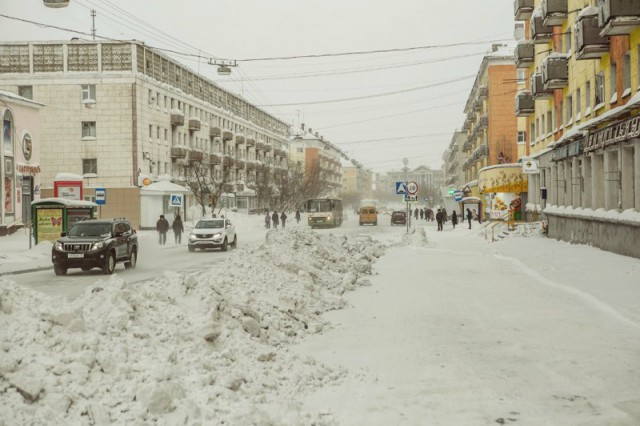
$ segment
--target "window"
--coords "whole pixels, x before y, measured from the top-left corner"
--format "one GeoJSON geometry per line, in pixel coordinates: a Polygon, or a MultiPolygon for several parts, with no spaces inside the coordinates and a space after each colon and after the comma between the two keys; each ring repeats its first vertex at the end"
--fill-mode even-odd
{"type": "Polygon", "coordinates": [[[631,94],[631,59],[630,52],[628,52],[623,55],[622,85],[623,93],[623,97],[627,96],[631,94]]]}
{"type": "Polygon", "coordinates": [[[159,126],[156,129],[156,138],[159,142],[161,134],[161,130],[159,126]]]}
{"type": "Polygon", "coordinates": [[[553,133],[552,132],[553,128],[552,111],[548,111],[547,114],[547,134],[553,133]]]}
{"type": "Polygon", "coordinates": [[[595,101],[596,107],[601,106],[604,102],[605,89],[604,86],[604,73],[601,72],[595,76],[595,101]]]}
{"type": "Polygon", "coordinates": [[[567,29],[567,30],[564,34],[563,50],[561,51],[564,53],[568,53],[570,52],[572,47],[571,44],[572,34],[570,29],[567,29]]]}
{"type": "Polygon", "coordinates": [[[165,145],[168,141],[168,129],[164,129],[164,139],[165,145]]]}
{"type": "Polygon", "coordinates": [[[540,122],[539,118],[536,118],[535,125],[535,136],[536,140],[539,138],[540,134],[540,122]]]}
{"type": "Polygon", "coordinates": [[[153,125],[149,125],[149,133],[148,135],[149,139],[152,139],[153,135],[153,125]]]}
{"type": "Polygon", "coordinates": [[[96,86],[92,84],[86,84],[81,86],[82,88],[82,100],[85,101],[95,101],[96,99],[96,86]]]}
{"type": "Polygon", "coordinates": [[[563,124],[562,120],[564,111],[564,101],[560,99],[559,106],[559,107],[556,113],[555,131],[556,131],[561,128],[563,124]]]}
{"type": "Polygon", "coordinates": [[[536,130],[536,124],[535,126],[532,122],[530,125],[530,145],[533,145],[535,142],[534,138],[534,134],[536,130]]]}
{"type": "Polygon", "coordinates": [[[567,96],[566,103],[565,102],[566,113],[565,122],[568,126],[573,119],[573,98],[570,94],[570,96],[567,96]]]}
{"type": "Polygon", "coordinates": [[[160,98],[161,96],[159,92],[156,92],[156,105],[159,109],[160,105],[160,98]]]}
{"type": "Polygon", "coordinates": [[[168,106],[168,98],[166,95],[163,97],[164,101],[164,109],[166,110],[168,106]]]}
{"type": "Polygon", "coordinates": [[[541,135],[543,139],[544,137],[547,132],[546,133],[545,121],[545,117],[546,116],[542,115],[541,120],[540,137],[541,135]]]}
{"type": "Polygon", "coordinates": [[[581,116],[581,90],[579,87],[576,91],[575,107],[576,115],[576,120],[580,120],[581,116]]]}
{"type": "Polygon", "coordinates": [[[154,96],[153,91],[149,89],[148,92],[148,103],[150,106],[153,105],[155,99],[154,96]]]}
{"type": "Polygon", "coordinates": [[[82,138],[95,138],[96,136],[96,122],[82,122],[82,138]]]}
{"type": "Polygon", "coordinates": [[[82,162],[83,175],[90,174],[97,174],[97,159],[83,159],[82,162]]]}
{"type": "Polygon", "coordinates": [[[611,97],[609,101],[610,103],[614,103],[617,102],[617,64],[613,62],[610,66],[610,89],[611,97]]]}
{"type": "Polygon", "coordinates": [[[32,86],[18,86],[18,92],[19,96],[21,96],[25,98],[33,100],[33,90],[32,86]]]}
{"type": "Polygon", "coordinates": [[[304,148],[300,147],[297,148],[297,153],[303,154],[302,153],[304,152],[304,148]]]}
{"type": "Polygon", "coordinates": [[[526,70],[524,69],[517,69],[517,83],[520,84],[524,84],[526,79],[526,70]]]}
{"type": "Polygon", "coordinates": [[[591,111],[591,82],[587,80],[585,90],[585,108],[586,108],[585,112],[585,116],[586,116],[590,115],[591,111]]]}
{"type": "Polygon", "coordinates": [[[518,131],[517,136],[517,142],[518,144],[522,144],[526,143],[526,132],[524,131],[518,131]]]}

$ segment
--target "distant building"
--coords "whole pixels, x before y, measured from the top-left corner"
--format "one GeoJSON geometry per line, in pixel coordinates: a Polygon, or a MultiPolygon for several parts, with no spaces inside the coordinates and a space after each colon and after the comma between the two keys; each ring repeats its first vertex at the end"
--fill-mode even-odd
{"type": "Polygon", "coordinates": [[[372,192],[373,191],[372,172],[366,169],[356,161],[352,160],[352,165],[345,165],[343,162],[342,169],[342,193],[358,194],[361,199],[369,199],[373,197],[372,192]]]}

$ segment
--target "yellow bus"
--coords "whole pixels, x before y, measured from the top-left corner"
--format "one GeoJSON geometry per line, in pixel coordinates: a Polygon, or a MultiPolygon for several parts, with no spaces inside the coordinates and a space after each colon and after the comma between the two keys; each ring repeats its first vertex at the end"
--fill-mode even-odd
{"type": "Polygon", "coordinates": [[[340,199],[330,198],[319,198],[315,199],[310,199],[305,202],[304,205],[307,216],[308,223],[312,228],[323,227],[336,227],[341,225],[343,220],[342,202],[340,199]]]}

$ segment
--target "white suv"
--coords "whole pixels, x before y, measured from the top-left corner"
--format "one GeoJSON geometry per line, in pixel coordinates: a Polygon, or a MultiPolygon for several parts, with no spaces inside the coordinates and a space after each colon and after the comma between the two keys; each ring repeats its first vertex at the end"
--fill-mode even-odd
{"type": "Polygon", "coordinates": [[[219,248],[225,252],[230,244],[234,249],[237,245],[237,237],[235,229],[230,220],[225,218],[206,218],[198,221],[192,230],[188,240],[188,249],[191,253],[197,248],[204,250],[207,248],[219,248]]]}

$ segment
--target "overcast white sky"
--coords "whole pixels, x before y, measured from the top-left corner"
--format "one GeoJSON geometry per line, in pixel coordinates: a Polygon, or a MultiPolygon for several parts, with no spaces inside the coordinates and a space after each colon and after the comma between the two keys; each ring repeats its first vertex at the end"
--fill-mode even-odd
{"type": "MultiPolygon", "coordinates": [[[[192,54],[200,51],[203,56],[238,60],[239,65],[229,78],[217,76],[215,68],[193,57],[173,56],[190,67],[296,127],[303,122],[373,171],[380,172],[402,168],[402,158],[408,157],[411,168],[423,165],[439,169],[442,164],[441,158],[455,130],[463,124],[463,109],[483,54],[490,48],[491,40],[513,39],[513,2],[505,0],[459,0],[455,2],[430,0],[219,0],[144,1],[140,0],[71,0],[71,7],[60,9],[45,8],[40,0],[0,0],[0,13],[89,33],[91,26],[90,9],[95,9],[97,34],[106,37],[141,40],[150,45],[192,54]],[[288,60],[248,61],[244,59],[365,51],[449,44],[464,42],[478,43],[459,46],[373,54],[288,60]],[[362,97],[432,85],[436,86],[392,95],[337,102],[324,102],[345,98],[362,97]]],[[[0,40],[68,39],[79,35],[0,17],[0,40]]]]}

